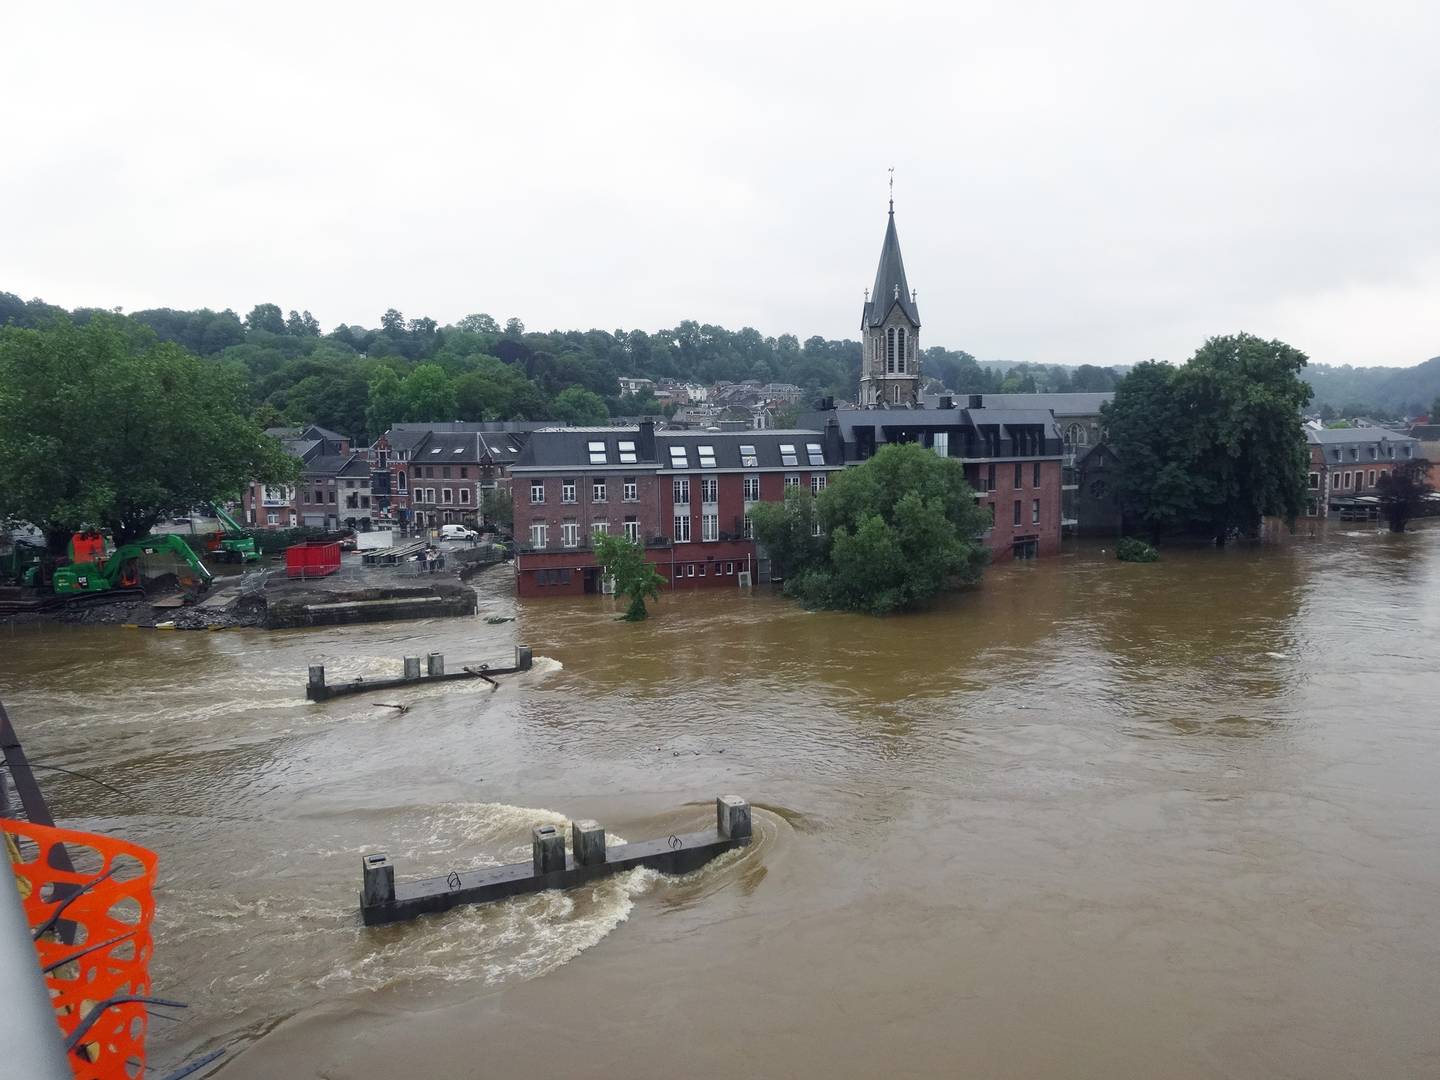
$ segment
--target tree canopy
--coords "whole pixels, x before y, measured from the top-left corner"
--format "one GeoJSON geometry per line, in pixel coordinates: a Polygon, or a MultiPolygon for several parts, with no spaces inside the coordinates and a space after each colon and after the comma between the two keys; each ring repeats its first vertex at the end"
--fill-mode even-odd
{"type": "Polygon", "coordinates": [[[914,444],[888,444],[861,465],[832,475],[818,498],[794,488],[782,504],[758,504],[751,510],[757,538],[784,568],[786,591],[811,606],[882,614],[917,609],[947,587],[978,582],[989,555],[979,537],[989,524],[964,476],[962,464],[914,444]]]}
{"type": "Polygon", "coordinates": [[[645,600],[658,597],[665,579],[645,557],[643,546],[627,537],[598,533],[594,538],[595,556],[605,575],[614,579],[616,592],[629,598],[629,604],[623,618],[627,621],[641,621],[648,617],[645,600]]]}
{"type": "Polygon", "coordinates": [[[160,518],[214,499],[235,496],[248,481],[285,482],[294,478],[297,464],[251,418],[243,378],[233,368],[204,361],[131,320],[104,312],[79,325],[60,317],[45,329],[0,328],[0,520],[25,520],[45,530],[55,546],[79,527],[104,526],[119,545],[146,534],[160,518]]]}
{"type": "Polygon", "coordinates": [[[1384,516],[1392,532],[1404,532],[1410,520],[1422,512],[1424,501],[1433,490],[1429,480],[1431,463],[1423,458],[1400,463],[1391,471],[1382,473],[1379,479],[1378,488],[1384,516]]]}
{"type": "Polygon", "coordinates": [[[1147,529],[1152,539],[1177,530],[1203,531],[1222,544],[1230,534],[1255,535],[1264,516],[1279,516],[1292,525],[1305,504],[1308,454],[1300,415],[1312,392],[1300,376],[1307,357],[1286,343],[1243,334],[1209,339],[1183,367],[1150,362],[1136,367],[1122,379],[1101,415],[1118,464],[1116,491],[1126,515],[1147,529]]]}

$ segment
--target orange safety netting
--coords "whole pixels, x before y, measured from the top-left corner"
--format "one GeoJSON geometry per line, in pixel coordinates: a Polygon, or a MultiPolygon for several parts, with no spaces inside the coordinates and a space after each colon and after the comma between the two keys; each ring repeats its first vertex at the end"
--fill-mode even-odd
{"type": "MultiPolygon", "coordinates": [[[[55,967],[45,975],[60,1028],[66,1040],[92,1016],[98,1004],[117,997],[148,996],[150,989],[148,966],[153,947],[150,932],[157,858],[150,850],[112,837],[0,818],[9,857],[32,931],[57,919],[62,920],[35,943],[41,968],[55,967]],[[51,852],[62,843],[77,869],[71,872],[51,865],[51,852]],[[61,932],[66,923],[74,925],[73,943],[66,943],[61,932]]],[[[112,1005],[97,1015],[68,1057],[74,1076],[86,1080],[131,1080],[143,1074],[147,1015],[143,1003],[130,1002],[112,1005]]]]}

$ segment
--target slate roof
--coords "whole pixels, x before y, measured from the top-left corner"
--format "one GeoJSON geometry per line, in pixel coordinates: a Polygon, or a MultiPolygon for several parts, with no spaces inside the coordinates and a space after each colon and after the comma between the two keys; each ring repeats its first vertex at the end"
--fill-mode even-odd
{"type": "Polygon", "coordinates": [[[537,467],[585,469],[589,467],[589,442],[604,442],[607,465],[620,465],[618,442],[623,441],[635,443],[637,452],[636,467],[655,464],[655,458],[642,458],[639,452],[640,431],[637,427],[582,428],[565,427],[551,427],[532,433],[522,449],[516,463],[517,468],[537,467]]]}
{"type": "Polygon", "coordinates": [[[874,284],[869,300],[863,305],[862,328],[880,326],[896,303],[915,326],[920,326],[918,307],[913,301],[906,277],[895,222],[892,202],[874,284]],[[898,285],[898,301],[895,295],[898,285]]]}
{"type": "Polygon", "coordinates": [[[1334,445],[1351,445],[1364,446],[1368,444],[1378,444],[1383,441],[1399,444],[1412,443],[1417,441],[1410,436],[1383,428],[1369,427],[1367,428],[1329,429],[1306,429],[1306,438],[1311,443],[1325,446],[1334,445]]]}
{"type": "Polygon", "coordinates": [[[598,468],[671,471],[671,445],[687,449],[684,472],[703,472],[698,447],[713,446],[717,470],[780,469],[803,472],[815,467],[810,464],[807,444],[818,444],[826,468],[843,467],[843,461],[828,451],[822,432],[810,429],[781,429],[729,432],[703,431],[686,432],[666,431],[655,434],[655,454],[644,455],[638,428],[553,428],[534,433],[521,453],[516,469],[566,469],[582,472],[598,468]],[[636,462],[620,462],[620,441],[635,443],[636,462]],[[591,463],[589,443],[604,443],[605,463],[591,463]],[[796,464],[785,464],[779,448],[783,444],[795,445],[796,464]],[[755,465],[744,465],[739,447],[754,446],[757,458],[755,465]]]}
{"type": "MultiPolygon", "coordinates": [[[[1034,409],[1053,410],[1056,416],[1087,416],[1098,415],[1102,405],[1113,400],[1114,392],[1074,392],[1070,393],[989,393],[982,396],[984,411],[992,409],[1034,409]]],[[[966,395],[958,395],[955,402],[962,405],[967,399],[966,395]]]]}
{"type": "Polygon", "coordinates": [[[857,428],[952,427],[968,428],[991,425],[1044,426],[1047,437],[1059,438],[1055,419],[1047,409],[993,409],[884,408],[880,409],[849,409],[803,415],[802,421],[818,428],[834,417],[849,443],[854,441],[853,430],[857,428]]]}
{"type": "Polygon", "coordinates": [[[302,475],[307,477],[320,476],[332,477],[338,476],[354,455],[350,454],[333,454],[329,455],[317,455],[302,465],[302,475]]]}

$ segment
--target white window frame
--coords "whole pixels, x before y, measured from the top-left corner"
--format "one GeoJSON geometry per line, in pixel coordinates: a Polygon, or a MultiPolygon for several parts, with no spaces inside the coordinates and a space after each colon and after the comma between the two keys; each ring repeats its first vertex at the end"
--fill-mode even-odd
{"type": "Polygon", "coordinates": [[[531,547],[535,549],[544,549],[548,543],[548,522],[533,522],[530,527],[530,535],[531,547]]]}
{"type": "Polygon", "coordinates": [[[597,481],[592,481],[592,502],[606,502],[607,483],[603,480],[597,481]]]}
{"type": "Polygon", "coordinates": [[[812,494],[819,495],[825,488],[827,479],[825,474],[821,473],[811,475],[811,486],[812,494]]]}
{"type": "Polygon", "coordinates": [[[531,486],[531,493],[530,500],[532,505],[544,504],[545,499],[545,491],[543,482],[539,481],[532,481],[531,486]]]}
{"type": "Polygon", "coordinates": [[[571,520],[564,520],[561,525],[562,547],[572,549],[578,547],[579,541],[579,527],[578,522],[571,520]]]}
{"type": "Polygon", "coordinates": [[[459,491],[459,503],[462,505],[470,505],[470,490],[467,488],[461,488],[459,491]]]}
{"type": "Polygon", "coordinates": [[[718,500],[718,478],[714,477],[702,477],[700,481],[702,503],[716,503],[718,500]]]}
{"type": "Polygon", "coordinates": [[[792,488],[800,488],[800,475],[796,473],[794,474],[786,474],[784,480],[784,486],[787,491],[792,488]]]}
{"type": "Polygon", "coordinates": [[[675,543],[690,543],[691,527],[690,514],[674,514],[673,527],[674,525],[673,538],[675,543]]]}
{"type": "Polygon", "coordinates": [[[744,500],[748,502],[760,501],[760,478],[758,474],[754,475],[744,475],[743,482],[744,500]]]}
{"type": "Polygon", "coordinates": [[[638,502],[638,483],[633,479],[627,479],[623,485],[623,501],[628,502],[638,502]]]}
{"type": "Polygon", "coordinates": [[[608,520],[599,520],[591,522],[591,532],[592,536],[597,535],[608,535],[608,520]]]}
{"type": "Polygon", "coordinates": [[[576,480],[572,479],[567,480],[562,479],[560,504],[575,504],[577,501],[577,495],[578,485],[576,480]]]}
{"type": "Polygon", "coordinates": [[[1032,524],[1039,524],[1041,512],[1041,499],[1032,499],[1032,524]]]}
{"type": "Polygon", "coordinates": [[[702,533],[701,538],[702,542],[714,542],[719,540],[718,514],[707,513],[702,515],[702,533]]]}
{"type": "Polygon", "coordinates": [[[633,520],[627,520],[623,523],[625,538],[633,541],[638,542],[640,538],[640,523],[638,519],[633,520]]]}
{"type": "Polygon", "coordinates": [[[690,480],[685,477],[675,477],[672,483],[672,501],[677,505],[690,505],[690,480]]]}

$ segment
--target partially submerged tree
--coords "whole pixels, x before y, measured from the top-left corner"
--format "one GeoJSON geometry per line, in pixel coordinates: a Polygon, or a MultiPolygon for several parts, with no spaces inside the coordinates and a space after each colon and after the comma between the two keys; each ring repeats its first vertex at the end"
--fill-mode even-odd
{"type": "Polygon", "coordinates": [[[157,343],[153,332],[119,316],[99,312],[81,328],[62,318],[44,329],[0,329],[0,518],[27,521],[45,530],[52,550],[60,551],[71,533],[84,527],[104,526],[119,545],[146,535],[161,518],[214,499],[236,495],[250,481],[293,483],[299,465],[254,423],[242,378],[230,368],[197,358],[173,343],[157,343]]]}
{"type": "Polygon", "coordinates": [[[1381,474],[1377,485],[1382,505],[1382,510],[1391,532],[1404,532],[1409,521],[1421,513],[1425,499],[1433,490],[1429,482],[1430,461],[1423,459],[1415,459],[1397,465],[1393,471],[1381,474]]]}
{"type": "Polygon", "coordinates": [[[491,524],[502,525],[508,529],[513,527],[513,501],[503,489],[491,488],[483,491],[481,497],[481,509],[484,520],[491,524]]]}
{"type": "Polygon", "coordinates": [[[617,594],[629,597],[630,603],[623,618],[627,621],[641,621],[648,617],[645,599],[658,599],[660,588],[665,582],[664,577],[645,559],[644,550],[640,544],[625,537],[600,534],[594,537],[595,554],[604,574],[614,580],[617,594]]]}
{"type": "Polygon", "coordinates": [[[959,461],[940,457],[920,446],[889,444],[862,465],[831,475],[828,485],[814,503],[813,518],[807,516],[808,496],[790,493],[779,512],[755,507],[756,536],[773,555],[779,550],[785,559],[786,591],[811,606],[884,614],[918,608],[946,588],[978,581],[989,554],[979,537],[988,526],[988,516],[977,506],[959,461]]]}

